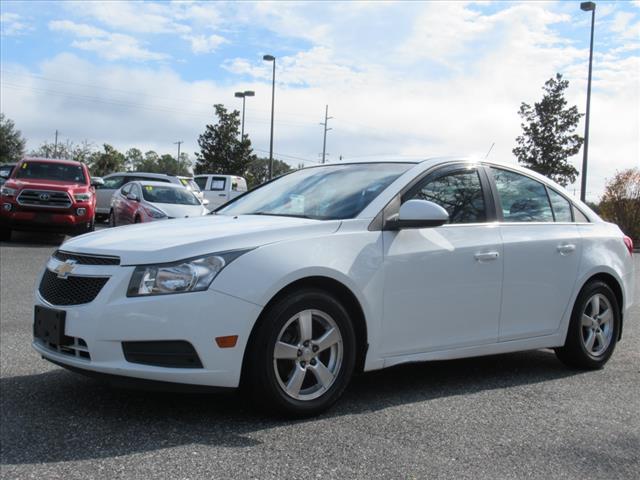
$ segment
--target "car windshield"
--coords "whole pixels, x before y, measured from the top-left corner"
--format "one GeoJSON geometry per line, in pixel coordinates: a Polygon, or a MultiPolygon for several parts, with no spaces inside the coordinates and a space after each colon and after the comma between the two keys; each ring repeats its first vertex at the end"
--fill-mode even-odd
{"type": "Polygon", "coordinates": [[[36,162],[28,161],[22,163],[15,175],[15,178],[30,179],[36,179],[53,180],[65,182],[86,183],[86,179],[82,167],[78,165],[73,165],[61,163],[45,162],[36,162]]]}
{"type": "Polygon", "coordinates": [[[284,176],[241,197],[228,206],[215,213],[226,215],[266,215],[287,216],[318,219],[322,220],[354,218],[392,182],[411,166],[405,163],[390,163],[368,164],[335,165],[303,169],[284,176]]]}
{"type": "Polygon", "coordinates": [[[200,203],[198,199],[188,190],[181,188],[150,185],[143,185],[142,188],[144,200],[153,203],[188,205],[199,205],[200,203]]]}

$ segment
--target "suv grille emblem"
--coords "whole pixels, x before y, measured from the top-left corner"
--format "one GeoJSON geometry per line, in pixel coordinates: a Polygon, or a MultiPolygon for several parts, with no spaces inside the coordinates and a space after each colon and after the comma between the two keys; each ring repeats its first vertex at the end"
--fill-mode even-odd
{"type": "Polygon", "coordinates": [[[43,193],[39,195],[39,199],[43,201],[48,201],[50,199],[50,195],[47,193],[43,193]]]}

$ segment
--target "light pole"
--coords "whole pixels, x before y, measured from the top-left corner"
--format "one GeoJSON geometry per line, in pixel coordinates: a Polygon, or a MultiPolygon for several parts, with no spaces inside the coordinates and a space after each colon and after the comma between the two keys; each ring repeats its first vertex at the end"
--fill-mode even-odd
{"type": "Polygon", "coordinates": [[[264,55],[262,60],[273,62],[272,85],[272,94],[271,117],[270,144],[269,165],[269,180],[271,180],[273,176],[273,146],[274,124],[274,109],[275,87],[275,80],[276,58],[271,55],[264,55]]]}
{"type": "Polygon", "coordinates": [[[581,176],[581,189],[580,198],[584,203],[586,199],[587,177],[587,163],[588,157],[589,135],[590,107],[591,88],[592,76],[593,42],[594,44],[594,26],[596,5],[595,2],[582,2],[580,5],[581,10],[586,11],[591,11],[591,24],[590,49],[588,75],[587,97],[585,121],[584,147],[583,152],[583,160],[581,176]]]}
{"type": "Polygon", "coordinates": [[[185,142],[181,140],[173,143],[178,145],[178,149],[177,158],[178,164],[180,161],[180,148],[182,143],[184,143],[185,142]]]}
{"type": "Polygon", "coordinates": [[[256,94],[255,93],[254,91],[246,91],[242,92],[235,92],[235,97],[244,99],[243,100],[242,106],[241,135],[241,141],[245,140],[244,139],[244,129],[245,107],[245,101],[246,97],[252,97],[256,94]]]}

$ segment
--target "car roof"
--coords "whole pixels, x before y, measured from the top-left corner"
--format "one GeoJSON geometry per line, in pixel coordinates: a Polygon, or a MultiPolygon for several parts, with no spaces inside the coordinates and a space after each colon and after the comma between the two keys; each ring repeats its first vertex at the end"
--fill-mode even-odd
{"type": "Polygon", "coordinates": [[[72,160],[62,159],[43,158],[37,157],[23,157],[22,161],[46,163],[56,163],[69,165],[80,166],[84,165],[81,162],[72,160]]]}
{"type": "Polygon", "coordinates": [[[143,172],[115,172],[104,176],[103,178],[105,178],[118,175],[127,177],[132,176],[147,176],[153,178],[179,178],[172,175],[159,173],[143,172]]]}
{"type": "Polygon", "coordinates": [[[141,185],[142,186],[149,186],[166,187],[182,189],[185,188],[180,184],[170,183],[166,182],[162,182],[142,180],[136,180],[138,181],[129,182],[127,183],[132,183],[141,185]]]}

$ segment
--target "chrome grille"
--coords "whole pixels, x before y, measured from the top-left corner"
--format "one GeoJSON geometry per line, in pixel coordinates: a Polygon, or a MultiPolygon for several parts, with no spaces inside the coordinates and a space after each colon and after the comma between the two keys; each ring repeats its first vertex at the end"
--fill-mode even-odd
{"type": "Polygon", "coordinates": [[[72,253],[56,250],[53,255],[54,258],[63,262],[67,260],[74,260],[77,264],[84,265],[119,265],[120,261],[119,257],[111,256],[96,256],[96,255],[72,253]]]}
{"type": "Polygon", "coordinates": [[[56,191],[24,189],[19,195],[17,199],[18,204],[25,206],[35,206],[49,208],[69,208],[72,204],[72,200],[66,192],[56,191]]]}

